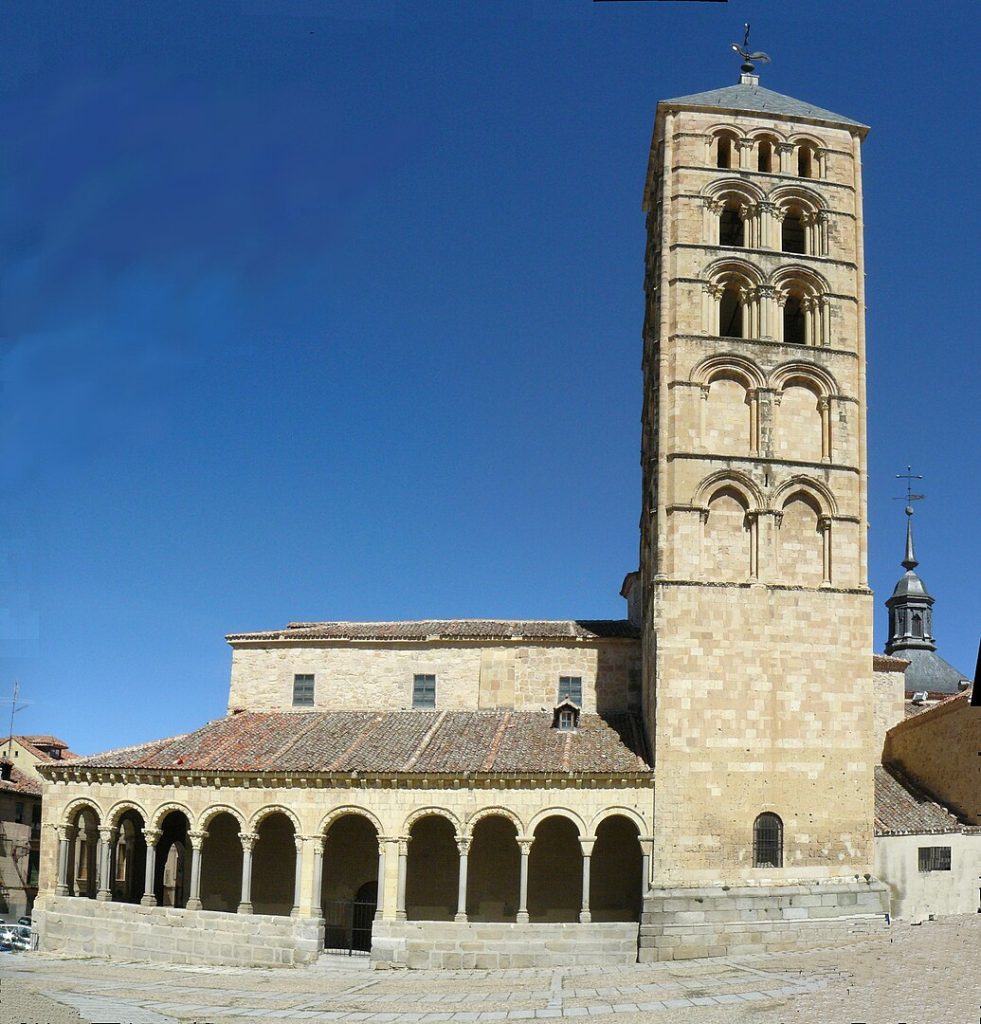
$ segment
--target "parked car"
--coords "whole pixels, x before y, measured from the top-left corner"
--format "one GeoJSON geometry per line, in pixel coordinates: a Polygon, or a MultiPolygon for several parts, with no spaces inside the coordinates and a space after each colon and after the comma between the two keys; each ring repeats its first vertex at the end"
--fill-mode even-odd
{"type": "Polygon", "coordinates": [[[17,923],[20,925],[30,927],[32,926],[32,920],[31,916],[23,916],[19,918],[17,923]]]}
{"type": "Polygon", "coordinates": [[[6,925],[0,928],[0,947],[6,947],[13,950],[27,950],[31,948],[31,928],[18,923],[17,925],[6,925]]]}

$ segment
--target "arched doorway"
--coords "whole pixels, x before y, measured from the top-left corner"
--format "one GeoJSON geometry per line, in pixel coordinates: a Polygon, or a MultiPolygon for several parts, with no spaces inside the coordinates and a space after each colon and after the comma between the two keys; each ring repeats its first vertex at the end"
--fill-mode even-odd
{"type": "Polygon", "coordinates": [[[257,829],[258,836],[253,853],[251,896],[254,914],[289,916],[294,905],[296,854],[294,825],[290,818],[282,812],[274,812],[263,818],[257,829]]]}
{"type": "Polygon", "coordinates": [[[325,923],[325,948],[339,953],[367,952],[371,946],[371,931],[377,907],[379,846],[377,829],[368,818],[355,812],[338,817],[327,830],[324,849],[321,901],[325,923]]]}
{"type": "Polygon", "coordinates": [[[207,836],[203,841],[201,859],[200,897],[203,909],[213,911],[236,912],[241,896],[243,854],[240,838],[240,826],[236,818],[230,813],[220,812],[208,821],[206,826],[207,836]]]}
{"type": "Polygon", "coordinates": [[[143,818],[137,810],[129,809],[120,816],[117,823],[117,832],[112,853],[112,868],[110,882],[113,901],[117,902],[138,904],[141,900],[145,881],[146,845],[143,833],[145,823],[143,818]]]}
{"type": "Polygon", "coordinates": [[[72,816],[71,823],[74,827],[74,832],[69,846],[67,886],[69,895],[94,899],[97,893],[99,884],[99,856],[100,846],[99,837],[100,817],[93,807],[82,807],[72,816]]]}
{"type": "Polygon", "coordinates": [[[637,825],[625,815],[610,815],[602,820],[596,830],[596,840],[593,846],[590,875],[590,908],[592,920],[596,922],[625,921],[640,921],[642,890],[643,859],[637,825]]]}
{"type": "Polygon", "coordinates": [[[179,908],[186,906],[190,877],[190,844],[188,839],[189,823],[183,812],[175,810],[166,815],[160,825],[161,835],[156,848],[155,877],[154,890],[158,905],[179,908]]]}
{"type": "Polygon", "coordinates": [[[517,842],[517,830],[510,818],[495,814],[481,818],[473,827],[468,856],[467,895],[467,912],[469,920],[478,922],[497,921],[514,921],[518,908],[520,877],[520,848],[517,842]]]}
{"type": "Polygon", "coordinates": [[[459,866],[459,854],[454,826],[448,819],[440,815],[430,814],[416,820],[411,827],[407,858],[406,889],[406,915],[408,920],[441,921],[452,921],[457,911],[459,866]]]}
{"type": "Polygon", "coordinates": [[[529,918],[533,922],[578,922],[582,899],[582,850],[576,825],[568,818],[558,815],[551,815],[540,822],[535,830],[529,858],[528,903],[529,918]]]}

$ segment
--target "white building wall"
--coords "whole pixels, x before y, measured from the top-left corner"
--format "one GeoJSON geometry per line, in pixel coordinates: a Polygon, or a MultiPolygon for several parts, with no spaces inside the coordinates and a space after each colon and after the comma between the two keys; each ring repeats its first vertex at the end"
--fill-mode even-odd
{"type": "Polygon", "coordinates": [[[889,886],[891,894],[891,913],[894,918],[917,921],[937,916],[977,913],[981,907],[981,832],[975,833],[930,834],[894,836],[875,836],[874,875],[889,886]],[[918,851],[922,847],[945,847],[951,847],[951,871],[919,871],[918,851]]]}

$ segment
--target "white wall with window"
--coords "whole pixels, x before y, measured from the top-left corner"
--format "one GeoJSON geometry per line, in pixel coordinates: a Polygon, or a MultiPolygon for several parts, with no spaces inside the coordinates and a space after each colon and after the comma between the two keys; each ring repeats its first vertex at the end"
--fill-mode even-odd
{"type": "Polygon", "coordinates": [[[889,886],[891,897],[891,913],[894,918],[918,922],[934,917],[959,914],[977,914],[981,908],[981,829],[958,832],[876,836],[873,874],[889,886]]]}

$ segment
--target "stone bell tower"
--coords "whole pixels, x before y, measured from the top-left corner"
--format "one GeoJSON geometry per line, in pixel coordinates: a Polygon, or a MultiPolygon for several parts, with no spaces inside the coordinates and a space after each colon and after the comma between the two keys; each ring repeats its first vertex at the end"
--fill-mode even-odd
{"type": "Polygon", "coordinates": [[[754,943],[804,943],[847,920],[883,921],[885,890],[871,879],[874,747],[872,740],[872,599],[867,585],[864,282],[860,145],[868,129],[858,122],[764,88],[748,61],[737,85],[658,103],[644,202],[647,219],[641,541],[646,717],[655,757],[655,871],[642,930],[645,958],[697,956],[754,943]],[[758,927],[757,939],[727,932],[731,921],[758,927]]]}

